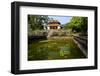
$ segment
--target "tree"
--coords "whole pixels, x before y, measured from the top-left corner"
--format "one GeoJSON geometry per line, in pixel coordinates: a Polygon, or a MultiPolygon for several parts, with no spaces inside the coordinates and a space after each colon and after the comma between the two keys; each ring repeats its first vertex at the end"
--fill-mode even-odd
{"type": "Polygon", "coordinates": [[[48,23],[49,16],[48,18],[48,16],[36,15],[28,15],[28,25],[30,28],[29,29],[35,30],[40,29],[38,30],[42,29],[44,28],[42,27],[48,23]]]}
{"type": "Polygon", "coordinates": [[[81,20],[80,24],[80,28],[82,33],[86,33],[88,29],[87,30],[88,26],[87,28],[88,23],[87,25],[88,21],[88,18],[86,17],[82,17],[81,20]]]}
{"type": "Polygon", "coordinates": [[[73,17],[72,17],[71,21],[69,23],[65,24],[64,28],[67,29],[71,29],[73,33],[73,31],[79,32],[86,33],[87,33],[87,21],[88,21],[87,17],[79,17],[75,16],[73,17]]]}

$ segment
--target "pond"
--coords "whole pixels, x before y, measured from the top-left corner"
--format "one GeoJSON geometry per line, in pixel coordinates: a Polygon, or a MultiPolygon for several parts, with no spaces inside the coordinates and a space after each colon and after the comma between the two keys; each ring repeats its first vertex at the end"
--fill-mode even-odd
{"type": "Polygon", "coordinates": [[[48,60],[63,59],[75,59],[86,58],[86,57],[83,53],[78,47],[77,44],[75,44],[74,40],[70,37],[65,39],[58,38],[60,39],[52,39],[42,40],[34,41],[30,44],[28,44],[28,59],[29,61],[36,60],[48,60]]]}

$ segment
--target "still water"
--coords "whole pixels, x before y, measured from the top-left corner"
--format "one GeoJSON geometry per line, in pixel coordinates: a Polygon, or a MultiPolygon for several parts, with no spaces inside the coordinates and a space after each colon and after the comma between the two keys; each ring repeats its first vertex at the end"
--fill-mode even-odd
{"type": "Polygon", "coordinates": [[[64,39],[54,39],[42,40],[34,41],[30,44],[28,44],[28,59],[29,61],[34,60],[48,60],[63,59],[75,59],[86,58],[86,57],[79,48],[72,38],[68,38],[64,39]]]}

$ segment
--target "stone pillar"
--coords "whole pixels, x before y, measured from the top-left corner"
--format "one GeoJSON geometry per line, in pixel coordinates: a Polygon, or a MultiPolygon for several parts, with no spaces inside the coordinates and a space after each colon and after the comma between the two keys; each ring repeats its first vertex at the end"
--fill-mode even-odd
{"type": "Polygon", "coordinates": [[[44,26],[44,30],[46,30],[46,26],[44,26]]]}
{"type": "Polygon", "coordinates": [[[58,30],[59,29],[62,27],[58,26],[58,30]]]}
{"type": "Polygon", "coordinates": [[[47,29],[50,30],[50,27],[48,25],[47,29]]]}

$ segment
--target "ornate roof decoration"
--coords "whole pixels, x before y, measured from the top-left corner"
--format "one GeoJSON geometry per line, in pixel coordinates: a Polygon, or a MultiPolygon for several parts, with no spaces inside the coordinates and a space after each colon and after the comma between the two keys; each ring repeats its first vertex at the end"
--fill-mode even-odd
{"type": "Polygon", "coordinates": [[[62,24],[57,20],[51,20],[47,23],[50,24],[60,24],[58,25],[62,24]]]}

